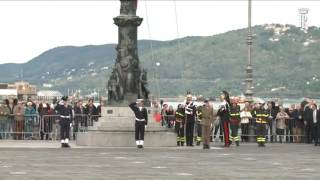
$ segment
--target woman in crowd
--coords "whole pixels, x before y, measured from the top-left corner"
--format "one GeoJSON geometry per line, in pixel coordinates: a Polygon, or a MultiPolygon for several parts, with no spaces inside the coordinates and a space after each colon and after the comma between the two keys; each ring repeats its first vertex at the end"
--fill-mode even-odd
{"type": "Polygon", "coordinates": [[[279,135],[280,141],[280,143],[282,143],[284,135],[284,132],[286,128],[286,120],[290,118],[288,114],[285,112],[285,108],[284,107],[280,107],[280,111],[277,115],[276,117],[277,125],[277,135],[279,135]]]}
{"type": "Polygon", "coordinates": [[[33,106],[32,102],[28,101],[30,102],[27,102],[27,107],[25,109],[25,114],[24,112],[25,117],[24,121],[26,122],[24,123],[25,129],[25,136],[27,139],[31,139],[32,135],[33,137],[33,132],[34,126],[36,122],[37,115],[36,111],[33,106]]]}
{"type": "Polygon", "coordinates": [[[243,110],[242,110],[240,114],[241,120],[241,127],[242,137],[241,135],[242,142],[248,142],[249,138],[248,136],[249,134],[249,124],[250,120],[252,117],[250,110],[250,105],[247,101],[247,103],[245,103],[245,106],[243,110]]]}

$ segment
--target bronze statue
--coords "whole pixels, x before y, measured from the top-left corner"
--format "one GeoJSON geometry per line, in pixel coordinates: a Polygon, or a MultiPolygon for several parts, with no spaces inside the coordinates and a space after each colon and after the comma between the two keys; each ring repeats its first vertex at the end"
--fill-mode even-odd
{"type": "Polygon", "coordinates": [[[147,88],[147,74],[145,69],[140,68],[139,61],[137,46],[137,27],[142,23],[142,18],[136,16],[136,8],[134,0],[120,0],[121,4],[120,15],[114,18],[114,23],[119,27],[118,40],[118,45],[116,46],[117,56],[115,64],[107,86],[109,99],[108,100],[109,104],[120,105],[125,105],[129,102],[135,101],[137,98],[141,99],[141,98],[148,102],[148,96],[149,92],[147,88]]]}

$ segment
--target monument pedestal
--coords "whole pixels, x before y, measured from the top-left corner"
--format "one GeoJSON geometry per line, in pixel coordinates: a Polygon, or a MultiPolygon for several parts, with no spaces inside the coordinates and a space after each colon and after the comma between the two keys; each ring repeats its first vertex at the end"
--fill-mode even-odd
{"type": "MultiPolygon", "coordinates": [[[[136,146],[135,141],[135,118],[133,113],[129,107],[106,107],[102,109],[102,116],[97,123],[95,121],[93,126],[88,128],[88,132],[81,132],[77,133],[77,137],[76,144],[83,146],[91,146],[114,147],[125,147],[136,146]]],[[[162,147],[176,146],[176,134],[173,132],[161,126],[160,123],[155,122],[152,116],[150,108],[148,111],[148,124],[145,133],[145,140],[144,147],[162,147]]]]}

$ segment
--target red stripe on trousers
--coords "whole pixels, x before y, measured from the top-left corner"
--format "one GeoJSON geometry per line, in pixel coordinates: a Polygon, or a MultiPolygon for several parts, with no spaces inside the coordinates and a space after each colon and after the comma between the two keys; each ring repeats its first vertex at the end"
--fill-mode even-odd
{"type": "Polygon", "coordinates": [[[225,145],[229,145],[229,129],[228,122],[223,122],[224,137],[225,141],[225,145]]]}

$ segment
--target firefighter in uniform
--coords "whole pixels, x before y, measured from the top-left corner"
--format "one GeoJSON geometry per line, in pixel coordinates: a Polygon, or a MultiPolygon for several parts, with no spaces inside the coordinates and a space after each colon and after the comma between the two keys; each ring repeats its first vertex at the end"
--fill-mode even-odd
{"type": "Polygon", "coordinates": [[[60,129],[61,147],[64,148],[70,148],[69,141],[70,132],[70,128],[72,125],[72,109],[71,105],[68,104],[68,98],[69,97],[65,96],[61,98],[61,100],[55,108],[56,112],[60,115],[59,120],[60,129]]]}
{"type": "Polygon", "coordinates": [[[144,106],[144,100],[142,99],[137,99],[137,102],[134,102],[129,105],[129,106],[134,113],[135,115],[135,137],[137,148],[143,148],[144,141],[144,137],[145,129],[147,125],[148,121],[148,115],[147,110],[144,106]]]}
{"type": "Polygon", "coordinates": [[[220,117],[220,121],[224,134],[225,147],[229,147],[230,146],[229,141],[229,129],[230,107],[230,101],[228,92],[224,91],[223,90],[221,96],[220,94],[220,99],[221,103],[219,107],[217,115],[220,117]]]}
{"type": "Polygon", "coordinates": [[[176,117],[175,124],[175,130],[177,134],[177,146],[184,146],[185,139],[184,134],[185,119],[185,115],[184,108],[182,104],[179,104],[175,114],[175,119],[176,117]]]}
{"type": "Polygon", "coordinates": [[[200,144],[202,141],[202,129],[201,125],[202,113],[202,109],[200,105],[199,107],[197,107],[196,115],[197,113],[196,120],[196,130],[197,136],[195,137],[196,145],[199,146],[200,146],[200,144]]]}
{"type": "Polygon", "coordinates": [[[185,106],[185,110],[186,128],[186,142],[187,146],[193,146],[193,144],[194,128],[196,113],[196,107],[192,101],[192,97],[190,93],[189,95],[188,93],[185,106]]]}
{"type": "Polygon", "coordinates": [[[230,142],[229,144],[231,145],[233,141],[236,143],[236,146],[239,146],[239,142],[240,138],[238,135],[238,131],[240,122],[240,106],[236,103],[238,103],[238,100],[235,96],[233,99],[232,97],[231,104],[232,102],[230,109],[230,127],[231,131],[230,142]]]}
{"type": "Polygon", "coordinates": [[[263,103],[261,102],[259,102],[257,106],[257,109],[255,110],[255,114],[253,114],[254,118],[255,118],[256,126],[256,132],[257,142],[259,147],[264,147],[265,145],[266,137],[265,139],[267,129],[268,117],[269,117],[268,113],[263,107],[263,103]]]}

